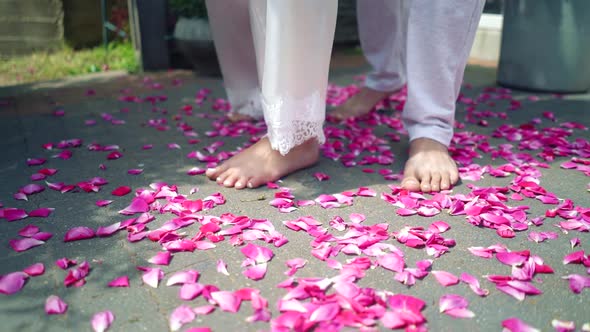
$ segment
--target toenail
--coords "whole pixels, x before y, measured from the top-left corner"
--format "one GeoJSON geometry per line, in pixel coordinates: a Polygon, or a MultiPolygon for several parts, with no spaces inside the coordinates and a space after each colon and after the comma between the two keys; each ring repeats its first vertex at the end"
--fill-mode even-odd
{"type": "Polygon", "coordinates": [[[248,182],[247,184],[248,188],[252,188],[253,186],[251,182],[248,182]]]}
{"type": "Polygon", "coordinates": [[[242,183],[240,182],[236,182],[235,185],[235,187],[242,187],[242,183]]]}

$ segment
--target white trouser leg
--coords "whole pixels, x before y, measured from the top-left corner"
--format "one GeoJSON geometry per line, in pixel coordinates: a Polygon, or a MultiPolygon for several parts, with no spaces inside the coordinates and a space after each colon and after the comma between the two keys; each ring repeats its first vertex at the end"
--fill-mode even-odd
{"type": "MultiPolygon", "coordinates": [[[[325,140],[323,129],[325,114],[325,102],[330,58],[335,28],[337,9],[337,0],[269,0],[266,5],[266,22],[262,79],[262,101],[265,119],[268,129],[268,137],[273,148],[285,156],[291,149],[310,139],[316,139],[321,143],[325,140]]],[[[253,40],[261,40],[256,36],[253,40]]],[[[256,0],[253,5],[260,3],[256,0]]],[[[256,43],[258,48],[261,43],[256,43]]]]}
{"type": "Polygon", "coordinates": [[[210,25],[227,95],[234,112],[259,118],[263,115],[260,100],[260,88],[257,67],[255,49],[251,31],[250,17],[248,8],[249,4],[248,0],[207,0],[206,3],[210,25]]]}
{"type": "Polygon", "coordinates": [[[405,57],[407,5],[407,1],[397,0],[357,0],[357,17],[360,43],[365,57],[373,69],[367,76],[365,86],[378,91],[394,91],[400,89],[405,83],[405,57]]]}
{"type": "Polygon", "coordinates": [[[468,57],[483,8],[484,0],[446,0],[442,1],[420,0],[412,0],[409,8],[406,56],[406,71],[408,86],[408,96],[402,116],[411,141],[418,138],[430,138],[448,146],[452,138],[456,103],[468,57]]]}

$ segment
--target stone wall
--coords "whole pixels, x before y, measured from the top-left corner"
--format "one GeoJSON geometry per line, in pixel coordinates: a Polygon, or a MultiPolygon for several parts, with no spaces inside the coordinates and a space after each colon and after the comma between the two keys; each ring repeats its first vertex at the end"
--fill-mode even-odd
{"type": "MultiPolygon", "coordinates": [[[[0,55],[9,56],[25,54],[40,50],[49,50],[61,47],[64,43],[74,48],[92,47],[100,44],[102,40],[101,0],[0,0],[0,55]]],[[[112,1],[107,0],[107,8],[111,8],[112,1]]]]}
{"type": "Polygon", "coordinates": [[[64,34],[63,23],[63,6],[62,0],[0,0],[0,55],[15,55],[29,53],[35,50],[44,50],[58,47],[62,43],[64,34]]]}

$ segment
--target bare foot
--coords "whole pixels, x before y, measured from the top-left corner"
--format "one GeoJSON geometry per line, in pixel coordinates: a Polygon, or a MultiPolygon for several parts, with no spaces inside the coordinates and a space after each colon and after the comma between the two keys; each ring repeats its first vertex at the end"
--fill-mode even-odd
{"type": "Polygon", "coordinates": [[[314,139],[309,140],[302,144],[292,149],[287,155],[283,156],[277,151],[272,149],[269,140],[265,137],[250,147],[231,158],[218,167],[207,170],[206,174],[210,179],[215,180],[226,187],[233,187],[237,189],[242,189],[246,187],[255,188],[269,182],[275,181],[286,175],[315,164],[319,158],[319,143],[314,139]]]}
{"type": "Polygon", "coordinates": [[[371,89],[367,87],[362,87],[360,91],[330,113],[332,116],[339,120],[343,120],[352,117],[357,117],[369,113],[375,105],[393,93],[388,91],[384,92],[371,89]]]}
{"type": "Polygon", "coordinates": [[[230,122],[235,123],[243,121],[252,121],[255,119],[251,116],[247,115],[238,113],[230,112],[227,116],[230,121],[230,122]]]}
{"type": "Polygon", "coordinates": [[[457,166],[455,162],[450,156],[446,146],[434,140],[427,138],[419,138],[410,142],[409,158],[405,165],[404,176],[401,185],[404,188],[411,191],[434,192],[450,189],[451,185],[457,184],[459,178],[457,166]]]}

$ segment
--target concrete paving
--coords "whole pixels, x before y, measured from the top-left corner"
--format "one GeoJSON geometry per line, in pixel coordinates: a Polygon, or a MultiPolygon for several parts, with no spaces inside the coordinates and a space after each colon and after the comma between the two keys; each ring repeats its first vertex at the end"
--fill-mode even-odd
{"type": "MultiPolygon", "coordinates": [[[[0,275],[21,270],[34,263],[43,262],[46,268],[45,274],[30,279],[19,293],[0,296],[0,331],[90,331],[90,319],[95,312],[110,310],[117,316],[110,331],[167,331],[170,312],[184,302],[193,307],[206,304],[202,296],[188,303],[178,299],[178,287],[165,287],[166,278],[176,271],[195,269],[201,273],[199,282],[231,291],[246,287],[258,288],[267,300],[274,318],[280,315],[276,304],[287,292],[276,285],[286,279],[286,260],[299,257],[306,259],[308,264],[296,273],[296,277],[330,277],[338,274],[311,254],[311,237],[303,231],[294,233],[281,222],[311,215],[326,226],[334,216],[348,217],[352,212],[366,214],[365,226],[387,222],[390,231],[398,231],[405,225],[428,227],[434,220],[444,220],[452,226],[443,236],[456,240],[456,245],[439,258],[430,257],[424,249],[408,248],[393,239],[385,241],[403,250],[408,268],[423,259],[434,259],[432,270],[448,271],[458,276],[464,272],[475,275],[490,293],[487,297],[478,297],[464,284],[443,288],[431,274],[409,287],[394,280],[394,273],[379,266],[367,271],[357,285],[418,297],[426,301],[425,316],[430,331],[500,331],[503,319],[515,316],[543,331],[553,330],[552,320],[573,321],[579,330],[590,321],[590,289],[574,295],[562,277],[571,274],[587,275],[587,268],[577,264],[562,265],[563,256],[575,250],[590,252],[590,234],[574,231],[565,234],[554,226],[561,218],[547,218],[544,224],[516,234],[512,239],[500,238],[494,230],[468,224],[464,215],[452,216],[445,211],[433,217],[399,217],[397,208],[379,197],[381,193],[392,193],[388,185],[397,184],[376,173],[364,173],[361,166],[348,168],[325,157],[315,166],[284,178],[280,185],[291,188],[297,199],[314,199],[321,194],[339,193],[365,186],[377,192],[377,197],[356,197],[353,205],[336,209],[324,209],[318,206],[303,207],[291,213],[282,213],[268,204],[277,190],[266,188],[238,191],[218,186],[201,175],[189,176],[185,173],[194,166],[205,167],[202,163],[186,157],[187,153],[202,148],[219,139],[206,137],[205,133],[211,129],[212,119],[197,117],[199,113],[220,116],[211,107],[213,99],[224,96],[221,80],[196,77],[182,73],[161,73],[150,76],[163,87],[142,80],[117,77],[99,82],[78,82],[72,87],[28,87],[0,89],[0,184],[0,201],[5,206],[31,210],[42,207],[56,208],[48,218],[28,218],[12,222],[0,219],[0,275]],[[166,277],[156,290],[143,284],[137,266],[153,266],[146,261],[161,250],[160,244],[146,240],[130,243],[122,231],[110,237],[63,243],[62,237],[73,226],[86,226],[95,229],[127,218],[117,213],[129,204],[132,196],[115,197],[110,194],[114,188],[125,185],[137,190],[159,181],[177,185],[180,193],[186,194],[195,186],[200,190],[190,197],[202,198],[220,191],[228,201],[207,212],[217,217],[226,212],[270,221],[290,241],[279,249],[257,240],[258,245],[271,247],[275,254],[264,280],[253,281],[243,277],[240,265],[244,258],[239,249],[222,240],[215,249],[175,254],[171,264],[163,267],[166,277]],[[510,275],[510,268],[495,260],[476,257],[466,249],[475,246],[486,247],[499,243],[514,251],[528,249],[555,270],[555,274],[537,275],[535,284],[544,293],[519,301],[499,291],[482,276],[495,274],[510,275]],[[12,195],[31,181],[30,176],[42,167],[59,169],[47,181],[74,184],[99,175],[109,181],[98,193],[72,192],[63,194],[50,189],[30,196],[28,201],[15,200],[12,195]],[[182,113],[181,106],[192,103],[200,88],[212,89],[211,97],[194,114],[183,118],[199,135],[201,142],[191,145],[175,127],[174,115],[182,113]],[[92,269],[83,288],[67,288],[62,284],[66,273],[53,263],[63,257],[89,262],[92,269]],[[35,225],[55,235],[43,245],[20,253],[12,250],[8,244],[25,225],[35,225]],[[454,319],[439,312],[438,299],[448,292],[466,297],[476,317],[469,319],[454,319]],[[60,150],[44,151],[42,144],[74,138],[83,139],[82,147],[70,149],[74,154],[69,161],[51,157],[60,150]],[[131,93],[168,96],[154,108],[148,103],[128,103],[117,100],[120,88],[129,88],[131,93]],[[66,314],[49,316],[44,313],[45,299],[52,294],[58,295],[70,305],[66,314]],[[117,144],[124,156],[117,160],[106,160],[106,152],[89,151],[85,146],[94,142],[104,145],[117,144]],[[526,240],[531,231],[558,232],[559,238],[539,243],[526,240]],[[130,288],[108,288],[106,283],[124,274],[130,277],[130,288]],[[148,119],[166,119],[171,130],[160,131],[148,125],[148,119]],[[229,277],[217,272],[216,265],[220,257],[228,264],[229,277]],[[43,166],[27,167],[27,158],[48,158],[43,166]],[[114,126],[100,117],[104,113],[126,122],[114,126]],[[330,175],[330,181],[318,182],[313,176],[317,171],[330,175]],[[115,201],[106,207],[98,208],[94,202],[102,199],[115,201]],[[576,236],[582,244],[572,251],[569,240],[576,236]],[[127,175],[127,169],[142,168],[140,175],[127,175]],[[168,149],[168,143],[178,143],[182,149],[168,149]],[[96,120],[96,126],[86,126],[84,120],[96,120]],[[66,111],[64,117],[53,116],[56,110],[66,111]],[[153,150],[141,150],[144,144],[153,144],[153,150]],[[182,85],[171,84],[179,76],[183,81],[182,85]],[[95,89],[95,95],[86,96],[88,89],[95,89]],[[99,164],[106,164],[106,170],[99,169],[99,164]]],[[[468,123],[460,130],[489,135],[501,124],[525,124],[538,117],[544,126],[555,127],[564,122],[575,121],[590,127],[590,95],[576,95],[556,99],[553,95],[514,91],[511,96],[523,102],[520,110],[508,111],[508,101],[502,100],[480,108],[494,113],[507,112],[508,119],[488,118],[488,127],[468,123]],[[545,111],[554,112],[558,122],[552,122],[542,116],[545,111]]],[[[588,178],[581,171],[561,169],[560,164],[571,159],[558,157],[542,170],[541,185],[561,199],[570,198],[576,206],[589,208],[588,178]]],[[[216,311],[209,315],[201,315],[184,327],[209,327],[215,331],[247,331],[270,330],[270,323],[248,323],[244,320],[253,313],[245,302],[238,313],[216,311]]],[[[469,67],[465,79],[472,87],[462,90],[467,97],[478,97],[486,87],[494,86],[495,72],[490,68],[469,67]]],[[[364,72],[367,67],[355,59],[337,64],[331,74],[331,82],[343,85],[352,83],[354,76],[364,72]]],[[[478,181],[463,180],[452,192],[470,194],[469,183],[480,187],[507,186],[513,178],[512,174],[504,179],[486,175],[478,181]]],[[[401,143],[389,143],[396,157],[393,166],[367,166],[376,170],[389,168],[399,173],[403,166],[407,144],[403,136],[401,143]]],[[[521,202],[509,201],[510,206],[529,205],[528,219],[543,215],[555,205],[545,205],[533,198],[521,202]]],[[[497,166],[507,163],[503,158],[492,159],[488,153],[482,153],[482,158],[473,160],[475,164],[497,166]]],[[[249,138],[245,136],[227,139],[222,151],[240,145],[249,138]]],[[[156,220],[147,227],[154,229],[175,216],[168,214],[156,215],[156,220]]],[[[589,131],[576,129],[570,139],[590,140],[589,131]]],[[[463,123],[467,105],[460,104],[457,119],[463,123]]],[[[183,230],[191,237],[198,231],[194,225],[183,230]]],[[[375,132],[383,136],[391,130],[381,125],[375,132]]],[[[511,142],[494,138],[489,140],[492,146],[511,142]]],[[[354,257],[340,254],[334,258],[341,262],[354,257]]],[[[376,330],[387,330],[378,322],[376,330]]],[[[332,228],[331,234],[341,234],[332,228]]]]}

